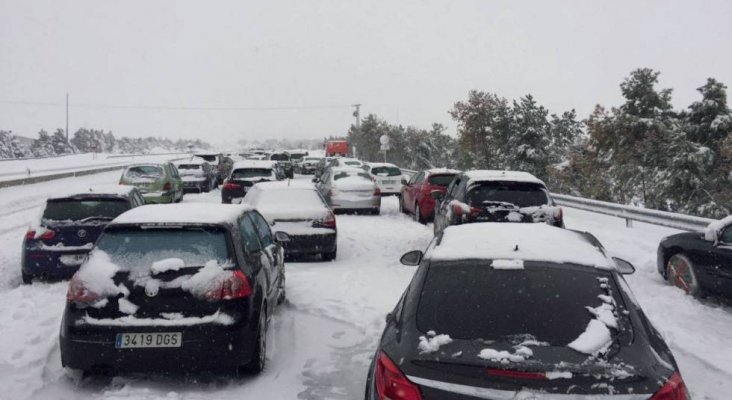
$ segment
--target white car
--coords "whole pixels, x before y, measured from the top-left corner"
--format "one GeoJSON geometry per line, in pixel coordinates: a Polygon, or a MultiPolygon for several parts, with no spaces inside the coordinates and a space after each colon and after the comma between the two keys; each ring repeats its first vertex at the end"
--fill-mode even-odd
{"type": "Polygon", "coordinates": [[[382,196],[387,195],[400,195],[404,179],[404,174],[396,165],[389,163],[368,163],[363,168],[371,175],[381,191],[382,196]]]}

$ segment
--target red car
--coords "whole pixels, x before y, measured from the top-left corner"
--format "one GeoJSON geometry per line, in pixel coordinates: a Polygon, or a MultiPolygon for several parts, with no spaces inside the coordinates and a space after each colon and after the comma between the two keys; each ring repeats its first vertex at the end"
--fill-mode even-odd
{"type": "Polygon", "coordinates": [[[433,169],[421,171],[412,177],[409,182],[402,185],[400,203],[400,209],[403,213],[412,214],[415,220],[421,223],[426,223],[434,218],[435,200],[430,193],[434,191],[439,191],[444,194],[447,187],[453,179],[460,171],[443,168],[441,169],[433,169]]]}

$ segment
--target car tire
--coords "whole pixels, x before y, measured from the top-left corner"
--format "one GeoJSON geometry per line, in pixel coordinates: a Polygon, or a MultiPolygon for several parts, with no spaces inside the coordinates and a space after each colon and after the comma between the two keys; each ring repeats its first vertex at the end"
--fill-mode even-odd
{"type": "Polygon", "coordinates": [[[333,250],[335,251],[330,252],[326,252],[321,254],[322,260],[328,262],[335,260],[337,255],[337,249],[333,250]]]}
{"type": "Polygon", "coordinates": [[[265,369],[266,365],[267,331],[267,311],[266,304],[263,304],[260,313],[260,318],[257,336],[254,344],[255,348],[251,360],[247,364],[242,367],[244,371],[249,374],[259,374],[265,369]]]}
{"type": "Polygon", "coordinates": [[[405,209],[404,204],[403,198],[401,195],[399,198],[399,211],[404,214],[408,214],[407,210],[405,209]]]}
{"type": "Polygon", "coordinates": [[[418,203],[416,203],[415,206],[414,211],[415,209],[414,216],[413,220],[421,224],[425,224],[426,222],[421,213],[421,210],[418,203]]]}
{"type": "Polygon", "coordinates": [[[684,290],[684,292],[695,297],[701,297],[701,292],[694,266],[689,257],[682,253],[677,253],[670,257],[666,264],[666,278],[670,284],[684,290]]]}
{"type": "Polygon", "coordinates": [[[21,271],[21,276],[23,284],[31,284],[33,280],[33,276],[31,274],[27,274],[21,271]]]}
{"type": "Polygon", "coordinates": [[[380,215],[380,208],[376,208],[371,211],[372,216],[373,215],[380,215]]]}
{"type": "Polygon", "coordinates": [[[279,294],[277,300],[277,305],[279,305],[283,304],[286,300],[286,287],[285,282],[286,284],[284,272],[281,277],[280,284],[281,286],[278,288],[280,289],[279,294]]]}

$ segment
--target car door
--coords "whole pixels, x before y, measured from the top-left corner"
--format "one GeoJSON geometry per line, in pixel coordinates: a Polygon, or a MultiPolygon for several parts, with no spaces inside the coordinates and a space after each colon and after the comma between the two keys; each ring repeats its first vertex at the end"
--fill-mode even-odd
{"type": "Polygon", "coordinates": [[[257,231],[259,241],[262,246],[262,256],[261,258],[263,269],[266,273],[268,285],[266,292],[271,305],[271,301],[276,301],[277,288],[284,273],[283,266],[283,253],[279,244],[275,242],[269,225],[265,219],[256,211],[248,212],[248,216],[252,221],[257,231]]]}
{"type": "Polygon", "coordinates": [[[718,294],[732,296],[732,224],[722,229],[717,242],[712,248],[713,260],[711,272],[717,278],[714,284],[714,291],[718,294]]]}
{"type": "Polygon", "coordinates": [[[449,204],[456,196],[458,187],[463,179],[462,175],[458,175],[449,185],[446,191],[445,196],[439,204],[435,216],[435,225],[436,229],[441,230],[450,225],[451,221],[449,209],[449,204]]]}
{"type": "Polygon", "coordinates": [[[419,197],[422,192],[422,188],[426,179],[427,173],[423,171],[416,176],[410,188],[411,198],[409,207],[412,212],[416,212],[416,204],[421,200],[419,197]]]}
{"type": "Polygon", "coordinates": [[[407,211],[413,212],[411,205],[414,203],[414,185],[417,179],[422,173],[421,171],[410,178],[410,179],[405,186],[403,194],[402,203],[404,207],[407,211]]]}
{"type": "Polygon", "coordinates": [[[174,191],[174,200],[182,197],[183,186],[181,178],[176,167],[172,163],[168,163],[167,166],[170,173],[171,181],[174,191]]]}
{"type": "Polygon", "coordinates": [[[258,282],[260,273],[263,278],[260,283],[265,289],[269,284],[268,270],[263,263],[263,250],[257,229],[253,221],[246,213],[239,220],[239,229],[241,238],[243,242],[242,246],[246,258],[256,278],[258,282]]]}

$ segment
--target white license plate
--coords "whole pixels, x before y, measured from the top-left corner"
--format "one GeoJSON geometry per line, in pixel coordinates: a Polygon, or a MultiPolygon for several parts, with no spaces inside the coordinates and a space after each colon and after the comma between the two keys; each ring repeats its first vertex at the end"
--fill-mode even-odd
{"type": "Polygon", "coordinates": [[[59,259],[62,264],[69,266],[73,266],[80,265],[85,260],[86,256],[86,254],[73,254],[69,255],[61,255],[59,259]]]}
{"type": "Polygon", "coordinates": [[[167,333],[120,333],[116,335],[115,348],[145,348],[176,347],[181,347],[182,341],[182,332],[169,332],[167,333]]]}

